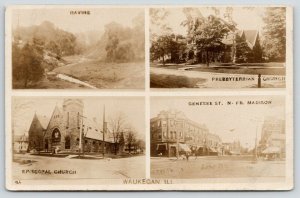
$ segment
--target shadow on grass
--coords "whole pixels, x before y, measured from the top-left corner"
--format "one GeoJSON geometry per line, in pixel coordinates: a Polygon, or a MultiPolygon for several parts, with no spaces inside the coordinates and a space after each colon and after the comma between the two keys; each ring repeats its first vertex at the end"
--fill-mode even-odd
{"type": "Polygon", "coordinates": [[[196,88],[198,83],[203,83],[207,80],[200,78],[190,78],[183,76],[170,75],[158,74],[151,74],[150,81],[150,87],[153,88],[196,88]]]}

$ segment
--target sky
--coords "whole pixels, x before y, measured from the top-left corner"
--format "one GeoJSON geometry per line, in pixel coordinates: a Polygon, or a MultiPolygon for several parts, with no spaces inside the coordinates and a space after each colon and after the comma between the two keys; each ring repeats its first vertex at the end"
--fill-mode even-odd
{"type": "MultiPolygon", "coordinates": [[[[237,23],[237,28],[240,29],[248,30],[250,29],[262,31],[262,28],[264,24],[262,20],[262,16],[264,15],[264,8],[262,7],[257,7],[249,9],[244,8],[240,7],[233,7],[232,17],[234,22],[237,23]]],[[[174,33],[185,35],[186,35],[186,29],[184,26],[180,25],[182,21],[186,19],[186,15],[182,12],[182,8],[166,8],[166,9],[169,13],[164,22],[172,29],[174,33]]],[[[213,10],[206,7],[201,7],[200,10],[203,16],[206,17],[211,14],[215,14],[213,10]]],[[[159,34],[162,32],[155,26],[151,25],[151,31],[154,33],[159,34]]],[[[224,17],[225,7],[219,7],[220,11],[219,17],[224,19],[224,17]]]]}
{"type": "Polygon", "coordinates": [[[231,142],[239,140],[244,147],[249,148],[253,148],[255,144],[256,130],[257,132],[258,142],[261,136],[261,129],[263,122],[266,117],[273,117],[281,119],[285,118],[284,98],[280,96],[275,97],[269,96],[262,96],[256,97],[252,96],[244,97],[218,97],[191,97],[179,98],[157,97],[151,97],[151,118],[156,117],[161,110],[175,110],[182,111],[187,118],[201,124],[205,124],[208,128],[210,132],[219,135],[223,142],[231,142]],[[246,104],[248,100],[272,100],[272,105],[226,105],[226,101],[233,101],[231,102],[242,101],[246,104]],[[221,106],[191,106],[187,104],[190,102],[202,102],[210,102],[221,101],[225,104],[221,106]]]}
{"type": "MultiPolygon", "coordinates": [[[[84,110],[83,115],[87,117],[89,120],[93,120],[94,116],[96,118],[98,123],[102,123],[103,117],[103,109],[105,104],[106,120],[107,122],[116,115],[120,112],[124,112],[127,122],[133,126],[138,134],[138,137],[143,138],[145,137],[145,113],[144,98],[140,97],[101,97],[103,98],[95,97],[90,97],[87,99],[82,98],[84,105],[84,110]]],[[[62,109],[63,98],[43,98],[43,99],[36,97],[16,97],[13,99],[12,114],[14,115],[15,127],[15,135],[20,135],[27,134],[35,112],[39,115],[46,116],[50,118],[56,105],[62,109]]],[[[108,125],[109,128],[109,122],[108,125]]]]}
{"type": "Polygon", "coordinates": [[[34,9],[19,9],[13,10],[12,17],[12,22],[13,28],[17,27],[18,25],[28,27],[26,26],[38,25],[45,21],[49,21],[55,24],[55,26],[66,31],[74,33],[79,33],[91,31],[103,31],[105,25],[113,21],[122,24],[123,26],[132,27],[132,19],[138,15],[139,13],[144,12],[144,9],[138,8],[87,8],[82,7],[78,8],[70,9],[72,8],[56,8],[34,9]],[[78,11],[82,11],[89,10],[91,14],[89,15],[71,15],[69,11],[78,11]]]}

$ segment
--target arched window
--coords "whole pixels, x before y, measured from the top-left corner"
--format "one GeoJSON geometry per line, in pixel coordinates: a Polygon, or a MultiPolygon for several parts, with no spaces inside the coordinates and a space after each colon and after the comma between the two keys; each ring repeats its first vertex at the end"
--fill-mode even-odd
{"type": "Polygon", "coordinates": [[[67,136],[65,138],[65,149],[70,149],[71,143],[70,142],[70,138],[71,137],[67,136]]]}
{"type": "Polygon", "coordinates": [[[55,128],[52,133],[52,142],[60,142],[61,140],[61,136],[60,131],[56,128],[55,128]]]}

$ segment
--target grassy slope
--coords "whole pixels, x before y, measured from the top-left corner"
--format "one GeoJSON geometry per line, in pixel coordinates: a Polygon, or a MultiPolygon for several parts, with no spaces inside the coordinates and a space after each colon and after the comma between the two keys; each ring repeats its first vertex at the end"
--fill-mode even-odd
{"type": "Polygon", "coordinates": [[[57,73],[65,74],[76,78],[80,80],[88,83],[99,88],[144,88],[144,62],[134,63],[107,63],[99,61],[92,61],[88,61],[56,68],[54,71],[57,73]]]}

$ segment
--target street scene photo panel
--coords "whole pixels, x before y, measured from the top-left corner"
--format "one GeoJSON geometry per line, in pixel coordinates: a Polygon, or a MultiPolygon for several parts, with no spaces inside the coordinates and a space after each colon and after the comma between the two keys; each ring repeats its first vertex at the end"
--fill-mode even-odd
{"type": "Polygon", "coordinates": [[[151,97],[151,119],[150,123],[151,131],[151,177],[158,178],[191,179],[191,180],[215,178],[220,179],[224,178],[234,180],[239,178],[243,181],[249,182],[255,178],[261,179],[265,182],[274,180],[279,181],[284,181],[286,174],[285,164],[286,148],[285,99],[281,96],[236,96],[232,97],[151,97]]]}

